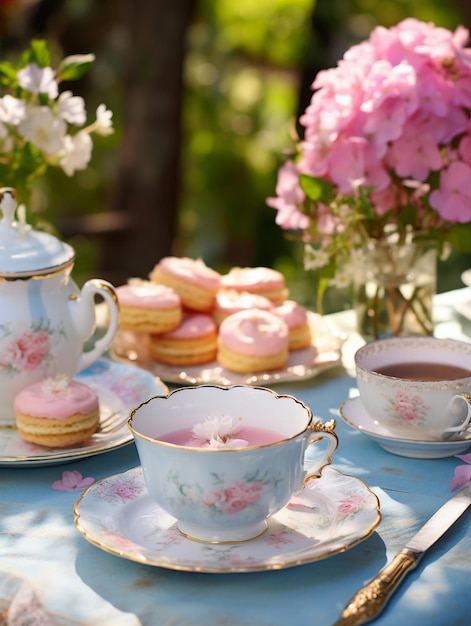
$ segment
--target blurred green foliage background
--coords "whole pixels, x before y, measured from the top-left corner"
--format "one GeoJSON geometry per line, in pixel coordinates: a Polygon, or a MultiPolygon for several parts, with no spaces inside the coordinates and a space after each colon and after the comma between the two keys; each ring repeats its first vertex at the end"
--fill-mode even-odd
{"type": "MultiPolygon", "coordinates": [[[[193,17],[187,29],[183,82],[184,90],[181,149],[181,183],[172,253],[200,258],[223,273],[232,265],[267,265],[283,271],[293,297],[311,307],[315,301],[313,277],[303,269],[301,244],[287,240],[274,222],[274,211],[266,206],[266,198],[274,194],[277,171],[296,136],[297,118],[310,99],[309,87],[318,69],[333,66],[349,46],[366,38],[376,25],[391,26],[410,15],[452,29],[467,22],[469,11],[467,1],[435,0],[241,0],[199,0],[194,4],[193,17]]],[[[23,27],[32,5],[45,3],[4,1],[0,3],[2,10],[2,55],[14,55],[28,36],[46,36],[60,57],[64,42],[88,47],[67,52],[95,52],[97,59],[85,88],[88,107],[92,112],[101,101],[114,111],[115,135],[95,142],[92,166],[70,179],[52,169],[36,191],[35,203],[41,217],[57,225],[107,211],[115,182],[118,150],[123,139],[123,91],[122,70],[126,47],[118,1],[64,0],[55,14],[56,24],[46,21],[23,27]]],[[[70,240],[78,255],[74,274],[78,283],[100,272],[100,250],[107,238],[83,232],[71,233],[70,240]]],[[[439,262],[439,291],[461,286],[460,273],[471,265],[470,256],[452,254],[448,260],[439,262]]],[[[326,312],[349,306],[348,296],[328,292],[325,304],[326,312]]]]}

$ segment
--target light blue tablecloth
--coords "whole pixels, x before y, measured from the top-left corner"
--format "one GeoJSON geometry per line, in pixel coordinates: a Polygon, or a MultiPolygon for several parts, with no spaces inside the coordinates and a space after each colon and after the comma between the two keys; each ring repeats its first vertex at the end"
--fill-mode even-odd
{"type": "MultiPolygon", "coordinates": [[[[371,536],[347,551],[313,563],[278,571],[231,574],[186,573],[143,565],[110,554],[87,542],[74,527],[73,506],[80,493],[56,491],[51,486],[66,470],[77,470],[85,477],[102,478],[126,470],[139,464],[134,444],[97,456],[66,464],[33,468],[0,467],[0,599],[2,595],[2,577],[21,577],[32,584],[48,611],[65,616],[61,623],[77,623],[98,626],[270,626],[328,626],[336,620],[350,597],[385,565],[413,534],[451,494],[450,485],[455,467],[463,462],[454,457],[435,460],[423,460],[400,457],[384,451],[377,444],[337,419],[337,430],[341,444],[333,459],[333,467],[341,472],[361,478],[379,496],[383,520],[371,536]]],[[[380,626],[463,626],[471,621],[471,548],[470,515],[469,510],[426,555],[416,570],[409,575],[376,623],[380,626]]],[[[314,413],[325,421],[331,418],[355,385],[351,357],[359,338],[352,332],[346,346],[344,365],[310,380],[278,386],[277,391],[294,395],[309,405],[314,413]]],[[[470,340],[470,321],[455,315],[453,300],[464,297],[465,289],[436,298],[438,320],[437,335],[470,340]]],[[[332,315],[332,322],[348,326],[352,323],[351,314],[332,315]]]]}

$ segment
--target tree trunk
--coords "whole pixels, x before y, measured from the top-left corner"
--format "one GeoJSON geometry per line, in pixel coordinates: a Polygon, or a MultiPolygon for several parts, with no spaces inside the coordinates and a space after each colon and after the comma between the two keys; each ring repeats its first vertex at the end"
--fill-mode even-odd
{"type": "Polygon", "coordinates": [[[183,84],[182,75],[185,52],[185,34],[193,10],[194,0],[123,0],[123,25],[129,37],[123,88],[124,105],[123,136],[118,157],[117,170],[110,211],[127,214],[129,228],[105,239],[101,265],[103,273],[116,285],[133,276],[145,278],[160,258],[171,253],[175,232],[180,180],[181,111],[183,84]]]}

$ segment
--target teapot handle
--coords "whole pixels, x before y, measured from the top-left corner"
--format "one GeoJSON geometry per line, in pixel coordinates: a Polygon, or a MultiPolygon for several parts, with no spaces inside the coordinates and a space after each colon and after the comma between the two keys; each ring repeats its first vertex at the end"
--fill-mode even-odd
{"type": "Polygon", "coordinates": [[[94,307],[94,299],[95,295],[100,295],[105,301],[108,306],[109,313],[108,316],[108,326],[104,335],[96,341],[94,347],[90,350],[81,354],[76,371],[78,372],[94,363],[105,351],[109,346],[117,331],[119,319],[119,312],[118,299],[114,287],[107,281],[100,279],[91,279],[84,284],[81,291],[81,295],[84,299],[92,302],[94,307]]]}

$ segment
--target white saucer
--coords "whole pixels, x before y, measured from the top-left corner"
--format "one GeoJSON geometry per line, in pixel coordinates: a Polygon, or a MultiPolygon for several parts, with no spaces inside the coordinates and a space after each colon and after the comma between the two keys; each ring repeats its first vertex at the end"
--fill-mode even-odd
{"type": "Polygon", "coordinates": [[[341,405],[339,412],[342,419],[350,426],[370,437],[385,450],[396,455],[413,458],[432,459],[450,457],[462,452],[471,446],[471,433],[464,439],[449,441],[427,441],[411,440],[394,437],[387,429],[376,422],[365,409],[358,396],[347,400],[341,405]]]}
{"type": "Polygon", "coordinates": [[[149,355],[147,334],[128,331],[118,331],[110,347],[110,353],[116,360],[137,365],[148,370],[166,382],[183,385],[212,384],[224,385],[241,384],[253,385],[291,382],[313,378],[322,372],[338,365],[341,361],[341,350],[346,337],[321,316],[312,312],[308,313],[311,328],[312,344],[307,348],[290,352],[287,367],[281,370],[258,373],[239,374],[225,369],[217,361],[199,366],[180,367],[167,365],[156,361],[149,355]]]}
{"type": "Polygon", "coordinates": [[[310,480],[300,495],[292,499],[288,505],[269,521],[268,530],[261,536],[245,542],[212,544],[190,540],[181,534],[176,527],[176,520],[157,506],[147,493],[140,466],[123,473],[106,478],[90,486],[76,503],[74,509],[76,527],[86,539],[103,550],[133,561],[175,570],[197,572],[228,573],[283,569],[322,559],[352,547],[369,536],[381,519],[378,497],[360,479],[342,474],[330,467],[325,467],[321,478],[310,480]]]}
{"type": "Polygon", "coordinates": [[[75,376],[77,380],[92,387],[98,393],[100,404],[100,425],[97,432],[84,444],[67,448],[47,448],[24,441],[17,432],[16,427],[0,427],[0,466],[28,466],[51,465],[94,455],[114,449],[130,443],[133,439],[127,423],[130,411],[144,401],[155,395],[168,394],[168,388],[157,378],[147,371],[131,365],[122,364],[106,358],[102,358],[75,376]]]}

